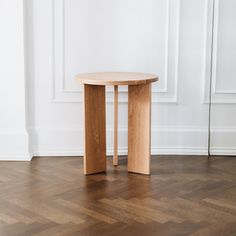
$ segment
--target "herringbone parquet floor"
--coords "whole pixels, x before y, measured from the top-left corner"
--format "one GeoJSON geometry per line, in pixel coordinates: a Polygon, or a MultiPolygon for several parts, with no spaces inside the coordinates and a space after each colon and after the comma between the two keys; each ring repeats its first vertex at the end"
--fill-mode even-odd
{"type": "Polygon", "coordinates": [[[236,235],[236,157],[214,157],[209,161],[204,156],[188,156],[180,157],[163,156],[152,158],[152,177],[126,173],[126,157],[121,158],[121,164],[117,167],[112,167],[112,159],[108,157],[108,170],[107,174],[84,176],[83,171],[82,158],[70,157],[50,157],[34,158],[31,163],[23,162],[0,162],[0,236],[46,236],[50,235],[83,236],[107,236],[124,235],[147,236],[151,235],[160,236],[164,235],[219,236],[236,235]]]}

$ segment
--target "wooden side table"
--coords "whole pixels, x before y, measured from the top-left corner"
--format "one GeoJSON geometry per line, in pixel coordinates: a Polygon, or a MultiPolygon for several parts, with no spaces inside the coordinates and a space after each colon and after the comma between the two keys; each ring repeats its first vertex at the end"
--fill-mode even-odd
{"type": "Polygon", "coordinates": [[[77,81],[78,81],[84,85],[84,171],[85,175],[98,173],[106,171],[106,115],[105,86],[110,85],[114,86],[114,149],[113,164],[118,166],[118,157],[117,153],[118,141],[118,85],[128,85],[128,171],[131,172],[150,175],[150,157],[151,135],[151,84],[159,79],[156,75],[139,73],[106,73],[100,73],[80,74],[76,76],[77,81]]]}

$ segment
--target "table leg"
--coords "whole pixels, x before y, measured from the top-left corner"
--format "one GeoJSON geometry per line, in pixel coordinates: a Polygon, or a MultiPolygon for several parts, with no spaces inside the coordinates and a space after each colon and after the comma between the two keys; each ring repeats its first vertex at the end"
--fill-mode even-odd
{"type": "Polygon", "coordinates": [[[93,174],[107,171],[106,170],[106,130],[105,99],[105,86],[91,85],[84,85],[84,174],[93,174]]]}
{"type": "Polygon", "coordinates": [[[129,85],[128,90],[128,171],[131,172],[150,175],[150,150],[151,144],[150,146],[151,138],[151,83],[147,84],[141,85],[129,85]]]}
{"type": "Polygon", "coordinates": [[[113,161],[113,165],[118,165],[118,87],[116,84],[114,87],[114,152],[113,161]]]}

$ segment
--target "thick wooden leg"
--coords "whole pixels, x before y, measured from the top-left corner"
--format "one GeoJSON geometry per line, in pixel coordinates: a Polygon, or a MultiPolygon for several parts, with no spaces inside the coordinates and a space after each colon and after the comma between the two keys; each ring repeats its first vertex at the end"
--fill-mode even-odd
{"type": "Polygon", "coordinates": [[[93,174],[107,171],[106,170],[106,127],[105,104],[105,86],[89,85],[84,85],[84,174],[93,174]]]}
{"type": "Polygon", "coordinates": [[[150,175],[150,161],[151,125],[151,83],[147,84],[141,85],[130,85],[128,88],[128,171],[143,174],[150,175]]]}
{"type": "Polygon", "coordinates": [[[113,165],[118,165],[118,87],[116,84],[114,87],[114,152],[113,161],[113,165]]]}

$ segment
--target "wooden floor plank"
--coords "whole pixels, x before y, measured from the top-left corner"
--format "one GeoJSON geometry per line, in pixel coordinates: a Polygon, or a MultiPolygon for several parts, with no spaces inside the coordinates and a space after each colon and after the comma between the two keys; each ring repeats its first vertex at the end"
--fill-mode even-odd
{"type": "Polygon", "coordinates": [[[131,173],[127,173],[127,157],[119,157],[120,166],[113,167],[112,157],[108,157],[106,174],[83,176],[83,157],[49,157],[35,158],[30,162],[0,162],[0,235],[7,236],[42,236],[53,235],[80,236],[93,235],[114,236],[147,235],[170,236],[180,235],[203,236],[213,236],[218,235],[231,236],[236,235],[236,157],[213,157],[210,161],[204,156],[152,156],[152,176],[145,176],[131,173]]]}

